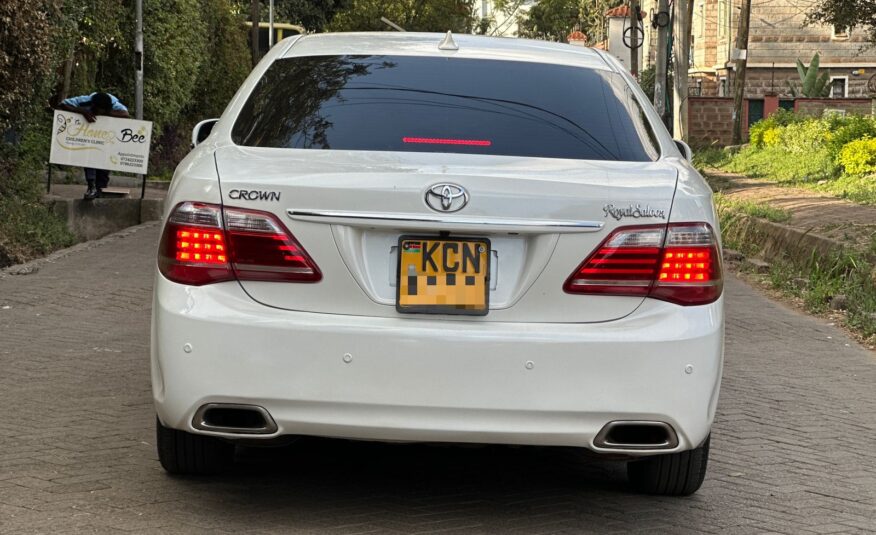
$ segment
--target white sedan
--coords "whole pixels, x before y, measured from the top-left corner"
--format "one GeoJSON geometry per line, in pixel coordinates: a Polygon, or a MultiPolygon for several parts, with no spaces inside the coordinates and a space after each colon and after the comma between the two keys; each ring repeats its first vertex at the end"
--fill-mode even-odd
{"type": "Polygon", "coordinates": [[[297,35],[276,45],[250,75],[219,119],[200,123],[193,134],[194,150],[179,164],[172,183],[158,257],[152,323],[152,377],[161,464],[170,473],[214,473],[232,460],[235,442],[272,444],[298,435],[366,440],[573,446],[627,461],[630,482],[641,491],[682,496],[696,491],[704,479],[722,370],[724,321],[719,233],[709,187],[689,162],[688,146],[673,141],[635,81],[614,58],[600,51],[538,41],[413,33],[297,35]]]}

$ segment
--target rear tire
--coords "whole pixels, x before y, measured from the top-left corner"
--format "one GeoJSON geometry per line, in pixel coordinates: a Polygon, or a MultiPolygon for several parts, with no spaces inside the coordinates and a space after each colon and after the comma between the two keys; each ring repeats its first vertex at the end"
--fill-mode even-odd
{"type": "Polygon", "coordinates": [[[233,461],[234,445],[215,437],[194,434],[165,427],[156,417],[156,429],[158,456],[162,466],[169,474],[190,475],[202,475],[219,473],[233,461]]]}
{"type": "Polygon", "coordinates": [[[710,436],[700,447],[687,451],[650,457],[640,460],[628,462],[627,467],[628,477],[631,484],[635,489],[643,493],[674,496],[687,496],[696,492],[702,484],[706,474],[710,447],[710,436]]]}

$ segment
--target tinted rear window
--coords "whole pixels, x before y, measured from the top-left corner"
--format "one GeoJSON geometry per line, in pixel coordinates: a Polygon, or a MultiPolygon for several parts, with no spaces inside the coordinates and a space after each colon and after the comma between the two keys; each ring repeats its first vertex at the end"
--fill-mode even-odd
{"type": "Polygon", "coordinates": [[[660,154],[651,128],[623,79],[615,73],[576,67],[512,61],[408,56],[309,56],[277,60],[261,78],[236,120],[232,134],[234,142],[244,146],[349,150],[443,152],[600,160],[650,161],[660,154]]]}

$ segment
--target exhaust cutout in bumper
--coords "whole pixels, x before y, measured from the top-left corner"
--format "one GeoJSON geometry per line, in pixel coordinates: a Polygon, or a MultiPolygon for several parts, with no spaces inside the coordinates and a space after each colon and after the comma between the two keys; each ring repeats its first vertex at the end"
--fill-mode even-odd
{"type": "Polygon", "coordinates": [[[273,434],[278,430],[278,426],[267,410],[262,407],[254,405],[222,403],[209,403],[200,407],[195,414],[192,421],[192,426],[197,430],[220,433],[245,434],[273,434]]]}
{"type": "Polygon", "coordinates": [[[672,426],[664,422],[654,421],[612,421],[605,425],[594,439],[594,446],[603,449],[634,450],[657,450],[664,449],[668,450],[676,448],[679,444],[678,437],[672,426]]]}

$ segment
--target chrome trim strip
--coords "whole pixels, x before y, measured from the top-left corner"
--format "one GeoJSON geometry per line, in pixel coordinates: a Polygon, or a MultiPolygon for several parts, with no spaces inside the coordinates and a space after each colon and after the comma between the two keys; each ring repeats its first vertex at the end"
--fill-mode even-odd
{"type": "Polygon", "coordinates": [[[679,443],[677,435],[673,427],[665,422],[655,421],[612,421],[605,425],[596,436],[593,441],[593,445],[598,448],[609,449],[638,450],[648,450],[673,449],[677,447],[679,443]],[[667,440],[660,443],[646,444],[630,444],[610,442],[607,438],[612,429],[622,426],[643,426],[656,427],[664,429],[667,435],[667,440]]]}
{"type": "Polygon", "coordinates": [[[287,215],[294,220],[344,224],[355,226],[390,227],[409,227],[442,225],[457,228],[485,229],[496,228],[503,231],[531,233],[538,232],[571,233],[596,232],[604,228],[605,222],[593,221],[525,219],[485,217],[481,218],[418,214],[389,214],[366,212],[287,209],[287,215]]]}
{"type": "Polygon", "coordinates": [[[279,428],[267,410],[260,406],[244,404],[220,403],[209,403],[200,407],[196,412],[192,420],[192,426],[197,430],[220,433],[249,434],[274,434],[279,428]],[[206,412],[211,409],[229,409],[246,410],[256,412],[260,414],[265,422],[264,426],[257,428],[248,428],[217,426],[208,424],[205,420],[206,412]]]}

